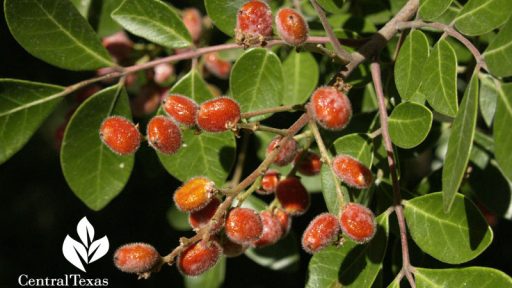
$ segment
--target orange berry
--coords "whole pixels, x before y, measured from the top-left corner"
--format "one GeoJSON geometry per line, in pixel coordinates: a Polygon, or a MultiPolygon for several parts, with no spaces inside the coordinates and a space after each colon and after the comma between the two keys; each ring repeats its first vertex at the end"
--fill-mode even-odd
{"type": "Polygon", "coordinates": [[[313,254],[319,251],[327,246],[332,244],[337,238],[340,231],[340,225],[338,219],[334,215],[327,213],[323,213],[314,218],[310,223],[304,232],[302,239],[302,245],[304,250],[309,253],[313,254]]]}
{"type": "Polygon", "coordinates": [[[200,241],[189,246],[178,256],[177,263],[178,270],[184,275],[189,276],[196,276],[201,274],[205,272],[216,264],[220,257],[222,253],[222,249],[219,244],[215,241],[203,242],[205,241],[200,241]]]}
{"type": "Polygon", "coordinates": [[[196,211],[201,209],[205,207],[211,200],[215,190],[215,186],[214,182],[205,177],[196,177],[190,179],[179,188],[175,192],[174,196],[174,200],[176,207],[182,211],[189,212],[196,211]]]}
{"type": "Polygon", "coordinates": [[[212,53],[208,53],[203,56],[205,67],[208,71],[217,77],[221,79],[228,79],[230,74],[231,68],[232,67],[231,62],[228,61],[220,58],[218,53],[216,52],[210,52],[212,53]]]}
{"type": "Polygon", "coordinates": [[[198,9],[194,8],[187,8],[182,11],[182,19],[185,26],[191,36],[192,40],[196,42],[200,39],[202,31],[202,17],[198,9]]]}
{"type": "Polygon", "coordinates": [[[159,264],[161,260],[161,257],[154,247],[148,244],[144,243],[131,243],[122,246],[115,251],[114,256],[114,263],[117,268],[122,271],[128,273],[140,273],[149,272],[159,264]]]}
{"type": "MultiPolygon", "coordinates": [[[[198,229],[207,224],[212,218],[215,214],[221,202],[218,198],[214,197],[205,207],[199,210],[191,212],[189,215],[189,222],[192,228],[198,229]]],[[[221,229],[223,223],[218,223],[218,228],[213,230],[217,231],[221,229]]]]}
{"type": "Polygon", "coordinates": [[[320,125],[326,129],[337,131],[341,130],[346,127],[351,118],[352,112],[351,102],[345,94],[333,87],[330,86],[318,87],[313,93],[310,102],[313,114],[312,116],[316,121],[320,125]]]}
{"type": "Polygon", "coordinates": [[[228,130],[240,120],[241,114],[239,104],[234,99],[227,97],[219,97],[207,101],[201,104],[197,116],[196,123],[200,129],[209,132],[222,132],[228,130]]]}
{"type": "MultiPolygon", "coordinates": [[[[298,143],[293,138],[288,140],[284,146],[281,149],[275,158],[273,163],[279,166],[284,166],[292,162],[297,152],[298,143]]],[[[276,147],[279,143],[282,138],[281,136],[276,136],[269,144],[266,151],[267,155],[271,153],[276,147]]]]}
{"type": "Polygon", "coordinates": [[[114,152],[120,155],[128,155],[134,153],[139,148],[141,140],[141,135],[136,126],[132,122],[125,118],[120,116],[110,116],[104,120],[100,127],[99,135],[102,142],[114,152]]]}
{"type": "Polygon", "coordinates": [[[262,195],[268,195],[274,193],[278,183],[280,179],[280,173],[274,170],[270,170],[266,171],[261,180],[261,187],[256,192],[262,195]]]}
{"type": "Polygon", "coordinates": [[[195,121],[199,107],[197,103],[192,99],[188,97],[182,95],[176,94],[171,94],[164,97],[162,101],[162,107],[165,112],[179,123],[189,127],[195,125],[195,121]]]}
{"type": "Polygon", "coordinates": [[[359,204],[355,203],[349,203],[342,209],[339,221],[344,234],[346,235],[355,242],[362,244],[367,242],[372,239],[376,232],[376,223],[374,214],[371,210],[359,204]]]}
{"type": "Polygon", "coordinates": [[[237,36],[236,37],[237,39],[250,37],[249,38],[267,37],[272,35],[272,12],[270,8],[267,3],[260,1],[254,0],[248,2],[241,7],[238,12],[237,17],[236,32],[237,36]]]}
{"type": "Polygon", "coordinates": [[[255,210],[247,208],[233,208],[229,213],[225,222],[225,232],[229,239],[234,242],[241,245],[248,245],[260,238],[263,232],[263,224],[260,216],[255,210]]]}
{"type": "Polygon", "coordinates": [[[292,219],[288,213],[281,209],[278,209],[274,211],[274,215],[278,220],[280,224],[282,231],[283,238],[290,230],[291,228],[292,219]]]}
{"type": "Polygon", "coordinates": [[[316,175],[321,172],[322,163],[321,159],[319,155],[312,152],[306,151],[298,154],[297,155],[294,160],[294,165],[297,167],[297,171],[302,174],[308,176],[312,176],[316,175]]]}
{"type": "Polygon", "coordinates": [[[155,149],[160,152],[166,154],[172,154],[178,151],[181,146],[182,142],[182,138],[181,131],[178,126],[176,122],[171,118],[159,115],[152,118],[149,122],[147,126],[147,136],[149,144],[155,149]]]}
{"type": "Polygon", "coordinates": [[[350,186],[355,188],[362,189],[368,188],[372,185],[373,177],[371,171],[367,167],[357,160],[351,156],[342,154],[335,157],[332,162],[333,169],[336,175],[345,183],[350,186]]]}
{"type": "Polygon", "coordinates": [[[252,243],[253,246],[258,248],[267,246],[271,245],[275,243],[280,239],[283,234],[283,229],[282,231],[281,225],[278,219],[269,211],[263,211],[259,214],[262,221],[263,227],[263,231],[261,236],[259,239],[252,243]]]}
{"type": "Polygon", "coordinates": [[[288,8],[281,8],[277,13],[275,21],[277,30],[281,38],[286,42],[291,45],[295,46],[299,46],[306,42],[308,36],[309,30],[308,25],[303,16],[298,12],[292,9],[288,8]]]}
{"type": "Polygon", "coordinates": [[[306,212],[309,207],[310,203],[310,199],[309,194],[306,189],[297,177],[291,176],[280,181],[276,189],[276,196],[285,212],[291,215],[300,215],[306,212]]]}

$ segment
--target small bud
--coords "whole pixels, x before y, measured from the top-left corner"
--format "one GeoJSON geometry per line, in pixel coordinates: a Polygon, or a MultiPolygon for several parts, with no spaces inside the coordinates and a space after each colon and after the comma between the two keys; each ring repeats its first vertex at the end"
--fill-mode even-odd
{"type": "Polygon", "coordinates": [[[256,193],[263,195],[268,195],[274,193],[279,182],[280,178],[280,173],[274,170],[270,170],[266,171],[261,180],[261,185],[260,189],[257,189],[256,193]]]}

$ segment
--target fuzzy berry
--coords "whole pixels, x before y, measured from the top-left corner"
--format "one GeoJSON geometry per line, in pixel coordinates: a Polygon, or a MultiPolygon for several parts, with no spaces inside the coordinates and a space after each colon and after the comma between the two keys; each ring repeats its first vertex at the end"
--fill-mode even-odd
{"type": "Polygon", "coordinates": [[[279,219],[269,211],[261,211],[260,215],[263,225],[263,232],[260,238],[251,245],[258,248],[267,246],[271,245],[275,243],[282,237],[283,233],[279,219]]]}
{"type": "MultiPolygon", "coordinates": [[[[284,166],[292,162],[297,153],[298,145],[297,141],[292,138],[291,137],[281,149],[275,158],[273,163],[279,166],[284,166]]],[[[269,144],[266,150],[267,155],[271,153],[276,147],[279,143],[282,138],[281,136],[276,136],[269,144]]]]}
{"type": "Polygon", "coordinates": [[[283,210],[282,209],[278,209],[274,211],[274,215],[277,219],[279,221],[282,231],[283,238],[290,230],[291,228],[292,219],[290,215],[283,210]]]}
{"type": "Polygon", "coordinates": [[[304,250],[309,253],[313,254],[319,251],[329,245],[333,243],[337,238],[340,231],[340,225],[337,217],[331,214],[327,213],[323,213],[314,218],[310,223],[304,232],[302,239],[302,245],[304,250]]]}
{"type": "Polygon", "coordinates": [[[281,204],[282,208],[290,215],[300,215],[306,212],[309,207],[310,203],[310,199],[309,194],[306,189],[301,182],[297,177],[290,176],[280,181],[276,189],[276,194],[277,198],[281,204]]]}
{"type": "Polygon", "coordinates": [[[100,127],[99,135],[102,142],[114,152],[120,155],[128,155],[134,153],[139,148],[141,140],[141,135],[136,126],[132,122],[125,118],[120,116],[110,116],[103,121],[100,127]]]}
{"type": "Polygon", "coordinates": [[[261,186],[256,192],[262,195],[268,195],[274,193],[278,183],[280,179],[280,173],[277,171],[273,170],[269,170],[267,171],[266,171],[261,180],[261,186]]]}
{"type": "Polygon", "coordinates": [[[316,175],[321,172],[322,163],[321,159],[319,155],[312,152],[306,151],[298,154],[297,155],[294,161],[295,167],[297,167],[297,171],[302,174],[308,176],[312,176],[316,175]]]}
{"type": "Polygon", "coordinates": [[[177,262],[177,266],[179,270],[183,275],[190,276],[196,276],[201,274],[205,272],[216,264],[220,257],[222,253],[222,249],[219,244],[215,241],[203,242],[205,241],[201,241],[191,245],[184,250],[178,257],[177,262]]]}
{"type": "Polygon", "coordinates": [[[332,162],[333,169],[336,175],[345,183],[350,186],[355,188],[362,189],[368,188],[372,185],[373,177],[371,171],[363,164],[351,156],[342,154],[335,157],[332,162]]]}
{"type": "Polygon", "coordinates": [[[224,234],[223,234],[219,237],[220,239],[220,244],[223,250],[223,254],[227,257],[235,257],[239,256],[245,252],[249,246],[247,245],[241,245],[236,243],[232,241],[224,234]]]}
{"type": "MultiPolygon", "coordinates": [[[[189,213],[189,222],[192,228],[198,229],[207,224],[215,214],[220,204],[220,200],[218,198],[214,197],[205,207],[199,210],[189,213]]],[[[218,229],[213,229],[216,231],[220,229],[223,223],[217,223],[220,225],[216,225],[218,229]]]]}
{"type": "Polygon", "coordinates": [[[323,86],[325,87],[320,87],[313,92],[310,103],[313,114],[312,116],[316,121],[320,125],[326,129],[337,131],[342,130],[349,122],[352,115],[352,111],[351,102],[345,94],[333,87],[329,86],[323,86]]]}
{"type": "Polygon", "coordinates": [[[283,8],[278,11],[275,19],[277,31],[282,39],[289,44],[295,46],[299,46],[303,44],[307,40],[309,31],[308,25],[303,16],[298,12],[292,9],[288,8],[283,8]]]}
{"type": "Polygon", "coordinates": [[[179,123],[189,127],[195,125],[195,121],[199,107],[197,103],[192,99],[188,97],[182,95],[176,94],[171,94],[164,97],[162,101],[162,106],[164,111],[170,116],[175,119],[179,123]]]}
{"type": "Polygon", "coordinates": [[[260,216],[255,210],[247,208],[233,208],[229,213],[226,219],[225,224],[225,232],[229,239],[234,242],[238,244],[244,245],[248,245],[260,238],[263,232],[263,224],[260,216]]]}
{"type": "Polygon", "coordinates": [[[115,251],[114,256],[114,263],[116,267],[120,270],[124,272],[131,273],[142,273],[149,272],[157,266],[161,261],[161,257],[154,247],[148,244],[144,243],[131,243],[122,246],[115,251]]]}
{"type": "Polygon", "coordinates": [[[174,196],[174,200],[176,207],[182,211],[189,212],[196,211],[201,209],[205,207],[211,200],[215,190],[215,186],[214,182],[205,177],[196,177],[190,179],[179,188],[175,192],[174,196]]]}
{"type": "Polygon", "coordinates": [[[260,40],[272,35],[272,12],[268,4],[262,1],[255,0],[245,3],[239,10],[237,16],[237,22],[235,31],[237,39],[260,39],[260,40]]]}
{"type": "Polygon", "coordinates": [[[182,15],[182,19],[185,26],[191,36],[192,40],[196,42],[200,39],[202,31],[202,17],[198,9],[194,8],[188,8],[183,10],[182,15]]]}
{"type": "Polygon", "coordinates": [[[231,62],[230,62],[219,57],[219,54],[216,52],[210,52],[212,53],[208,53],[203,56],[205,67],[210,73],[221,79],[228,79],[229,77],[232,65],[231,62]]]}
{"type": "Polygon", "coordinates": [[[342,209],[339,220],[343,233],[355,242],[361,244],[366,243],[373,238],[376,232],[376,223],[374,214],[371,210],[359,204],[355,203],[349,203],[342,209]]]}
{"type": "Polygon", "coordinates": [[[182,142],[182,138],[181,131],[179,127],[175,121],[171,118],[159,115],[152,118],[149,122],[147,126],[147,136],[149,144],[155,149],[160,152],[166,154],[172,154],[178,151],[181,146],[182,142]]]}
{"type": "Polygon", "coordinates": [[[201,104],[197,115],[196,123],[200,129],[209,132],[221,132],[229,130],[233,126],[240,120],[241,114],[239,104],[234,99],[227,97],[219,97],[207,101],[201,104]]]}

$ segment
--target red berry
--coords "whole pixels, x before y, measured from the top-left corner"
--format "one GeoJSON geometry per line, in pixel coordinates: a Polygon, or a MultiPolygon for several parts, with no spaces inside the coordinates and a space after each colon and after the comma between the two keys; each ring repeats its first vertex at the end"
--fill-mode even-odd
{"type": "Polygon", "coordinates": [[[178,122],[186,126],[193,126],[195,123],[195,121],[199,107],[197,103],[192,99],[188,97],[182,95],[176,94],[171,94],[164,97],[162,101],[162,106],[164,110],[167,114],[173,118],[178,122]]]}
{"type": "Polygon", "coordinates": [[[373,177],[371,171],[367,167],[357,160],[351,156],[342,154],[335,157],[332,162],[333,169],[335,173],[342,181],[348,185],[359,189],[363,189],[371,187],[373,177]]]}
{"type": "Polygon", "coordinates": [[[139,148],[141,140],[141,135],[136,126],[132,122],[121,116],[110,116],[104,120],[100,127],[100,138],[103,142],[108,147],[114,152],[120,155],[128,155],[134,153],[139,148]]]}
{"type": "Polygon", "coordinates": [[[251,245],[258,248],[267,246],[275,243],[282,237],[283,233],[279,219],[269,211],[264,211],[259,213],[263,224],[263,232],[260,238],[251,245]]]}
{"type": "Polygon", "coordinates": [[[191,37],[194,42],[196,42],[200,39],[202,31],[202,17],[199,11],[195,8],[188,8],[183,10],[182,15],[183,22],[191,37]]]}
{"type": "Polygon", "coordinates": [[[339,222],[344,234],[357,243],[362,244],[367,242],[372,239],[375,234],[376,230],[376,224],[375,217],[372,211],[365,207],[359,204],[355,203],[348,203],[342,210],[339,222]]]}
{"type": "Polygon", "coordinates": [[[179,270],[183,275],[190,276],[196,276],[201,274],[205,272],[216,264],[222,253],[222,249],[219,244],[215,241],[203,242],[205,241],[201,241],[191,245],[184,250],[178,257],[177,262],[177,266],[179,270]]]}
{"type": "Polygon", "coordinates": [[[294,160],[294,164],[297,168],[297,171],[302,174],[308,176],[313,176],[318,174],[321,170],[322,163],[321,159],[319,155],[312,152],[306,151],[298,154],[294,160]]]}
{"type": "Polygon", "coordinates": [[[225,225],[225,231],[226,235],[230,238],[230,240],[238,244],[244,245],[248,245],[260,238],[263,232],[263,224],[261,219],[259,215],[255,210],[247,208],[233,208],[229,213],[226,220],[225,225]]]}
{"type": "Polygon", "coordinates": [[[334,215],[327,213],[323,213],[314,218],[310,223],[304,232],[302,239],[302,245],[305,251],[311,254],[315,253],[319,251],[329,245],[333,243],[337,238],[340,231],[340,225],[338,219],[334,215]]]}
{"type": "Polygon", "coordinates": [[[278,220],[280,224],[282,231],[283,236],[284,236],[289,232],[291,227],[292,219],[288,213],[281,209],[278,209],[274,211],[274,215],[278,220]]]}
{"type": "MultiPolygon", "coordinates": [[[[192,228],[198,229],[207,224],[215,214],[221,202],[218,198],[214,197],[205,207],[199,210],[191,212],[189,215],[189,222],[192,228]]],[[[221,228],[223,223],[217,223],[220,225],[217,225],[219,229],[221,228]]],[[[218,231],[218,228],[213,230],[218,231]]]]}
{"type": "Polygon", "coordinates": [[[286,42],[294,46],[299,46],[303,44],[307,39],[309,31],[308,25],[304,18],[301,14],[294,10],[289,8],[281,8],[277,13],[275,21],[277,30],[281,38],[286,42]]]}
{"type": "Polygon", "coordinates": [[[124,31],[122,31],[103,38],[102,41],[103,46],[105,47],[116,61],[118,63],[123,63],[130,55],[132,51],[133,47],[133,43],[124,31]]]}
{"type": "MultiPolygon", "coordinates": [[[[275,158],[273,163],[279,166],[284,166],[292,162],[296,154],[297,154],[298,144],[292,137],[286,143],[281,149],[275,158]]],[[[276,147],[279,143],[282,138],[281,136],[276,136],[269,144],[266,151],[267,155],[271,153],[276,147]]]]}
{"type": "Polygon", "coordinates": [[[175,192],[174,196],[174,200],[176,207],[182,211],[189,212],[195,211],[199,210],[203,208],[210,202],[215,191],[215,186],[214,182],[205,177],[196,177],[190,179],[179,188],[175,192]]]}
{"type": "Polygon", "coordinates": [[[181,146],[182,142],[182,138],[181,131],[178,126],[176,122],[171,118],[159,115],[152,118],[149,122],[147,126],[147,136],[149,144],[155,149],[160,152],[166,154],[172,154],[178,151],[181,146]]]}
{"type": "Polygon", "coordinates": [[[174,75],[174,67],[172,64],[168,63],[157,64],[153,69],[154,75],[153,74],[153,79],[156,83],[161,84],[169,84],[170,80],[171,80],[173,75],[174,75]]]}
{"type": "Polygon", "coordinates": [[[350,120],[352,113],[352,109],[350,101],[346,95],[335,88],[330,86],[323,86],[325,87],[320,87],[313,92],[310,103],[313,114],[312,116],[318,124],[327,129],[336,131],[341,130],[346,127],[346,126],[350,120]]]}
{"type": "Polygon", "coordinates": [[[124,272],[131,273],[140,273],[149,272],[159,264],[161,260],[161,257],[154,247],[148,244],[144,243],[131,243],[122,246],[115,251],[114,256],[114,263],[116,267],[120,270],[124,272]]]}
{"type": "Polygon", "coordinates": [[[261,180],[261,187],[256,192],[262,195],[268,195],[274,193],[278,183],[280,179],[280,173],[274,170],[268,170],[263,176],[261,180]]]}
{"type": "Polygon", "coordinates": [[[217,77],[221,79],[228,79],[230,74],[231,68],[231,62],[228,61],[220,58],[218,53],[216,52],[210,52],[212,53],[208,53],[203,56],[205,66],[208,71],[217,77]]]}
{"type": "Polygon", "coordinates": [[[267,37],[272,35],[272,12],[267,3],[260,1],[254,0],[246,3],[239,10],[237,16],[237,23],[235,31],[237,39],[258,39],[262,40],[267,37]]]}
{"type": "Polygon", "coordinates": [[[196,122],[199,128],[208,132],[222,132],[228,130],[240,120],[240,116],[241,114],[239,104],[231,98],[227,97],[219,97],[207,101],[201,104],[198,112],[196,122]]]}
{"type": "Polygon", "coordinates": [[[220,238],[220,243],[223,250],[223,254],[227,257],[235,257],[239,256],[245,252],[249,246],[247,245],[241,245],[236,243],[232,241],[224,234],[222,234],[220,238]]]}
{"type": "Polygon", "coordinates": [[[277,198],[281,204],[282,208],[289,214],[294,215],[300,215],[306,212],[307,209],[309,208],[310,202],[309,194],[306,189],[297,177],[290,176],[280,181],[276,189],[276,194],[277,198]]]}

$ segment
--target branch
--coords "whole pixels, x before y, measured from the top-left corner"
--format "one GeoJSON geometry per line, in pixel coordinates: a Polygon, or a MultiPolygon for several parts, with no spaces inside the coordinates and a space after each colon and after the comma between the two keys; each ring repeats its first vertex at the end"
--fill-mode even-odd
{"type": "Polygon", "coordinates": [[[410,262],[405,219],[403,211],[403,207],[401,204],[401,196],[399,182],[397,175],[394,151],[388,129],[388,117],[381,79],[381,73],[380,64],[377,62],[373,62],[370,66],[373,82],[378,100],[380,124],[381,124],[381,131],[385,148],[387,153],[387,158],[392,180],[394,209],[397,217],[400,231],[400,235],[402,252],[403,273],[408,280],[411,287],[415,288],[415,282],[411,272],[415,269],[410,262]]]}
{"type": "Polygon", "coordinates": [[[251,118],[251,117],[263,115],[271,113],[284,112],[291,112],[299,110],[303,110],[303,106],[301,105],[286,105],[284,106],[279,106],[267,108],[262,109],[243,113],[241,114],[241,118],[251,118]]]}

